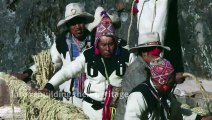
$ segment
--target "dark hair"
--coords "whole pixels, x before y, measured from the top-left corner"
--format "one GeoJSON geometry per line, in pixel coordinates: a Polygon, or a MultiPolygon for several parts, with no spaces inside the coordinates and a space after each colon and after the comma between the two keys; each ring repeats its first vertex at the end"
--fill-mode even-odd
{"type": "Polygon", "coordinates": [[[157,46],[153,46],[151,47],[147,47],[139,48],[138,50],[138,54],[142,53],[143,52],[148,52],[154,49],[155,48],[157,48],[161,50],[162,52],[162,48],[157,46]]]}

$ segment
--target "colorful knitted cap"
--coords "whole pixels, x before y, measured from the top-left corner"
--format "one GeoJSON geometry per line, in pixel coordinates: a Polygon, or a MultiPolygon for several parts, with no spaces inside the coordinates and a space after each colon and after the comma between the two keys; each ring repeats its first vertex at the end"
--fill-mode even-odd
{"type": "Polygon", "coordinates": [[[95,41],[94,45],[95,49],[95,54],[99,54],[98,51],[97,45],[99,40],[101,36],[111,36],[115,37],[115,31],[114,27],[110,18],[106,13],[106,11],[102,11],[101,14],[102,18],[100,23],[98,25],[96,30],[95,41]]]}
{"type": "Polygon", "coordinates": [[[150,62],[150,70],[152,78],[152,80],[155,80],[153,81],[160,83],[158,84],[164,85],[169,79],[174,71],[174,69],[171,63],[167,60],[163,58],[160,57],[150,62]]]}

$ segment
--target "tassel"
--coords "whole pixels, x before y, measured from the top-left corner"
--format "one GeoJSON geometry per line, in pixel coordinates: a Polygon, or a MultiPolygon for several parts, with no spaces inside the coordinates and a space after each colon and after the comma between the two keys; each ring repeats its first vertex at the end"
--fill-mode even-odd
{"type": "Polygon", "coordinates": [[[116,110],[116,108],[112,107],[111,108],[111,120],[115,120],[116,110]]]}
{"type": "Polygon", "coordinates": [[[130,12],[137,13],[140,11],[135,7],[133,7],[130,12]]]}
{"type": "Polygon", "coordinates": [[[157,48],[152,49],[154,50],[149,51],[149,54],[156,56],[159,56],[161,52],[161,49],[157,48]]]}
{"type": "Polygon", "coordinates": [[[112,90],[112,86],[110,85],[108,85],[107,93],[106,98],[104,104],[103,110],[102,113],[102,120],[111,120],[111,113],[112,111],[110,109],[110,103],[112,95],[111,97],[112,92],[111,94],[112,90]]]}
{"type": "Polygon", "coordinates": [[[103,17],[106,16],[108,16],[106,11],[102,11],[100,15],[103,17]]]}
{"type": "Polygon", "coordinates": [[[95,55],[99,55],[100,53],[98,48],[95,48],[95,55]]]}
{"type": "Polygon", "coordinates": [[[135,3],[139,3],[139,0],[135,0],[135,3]]]}

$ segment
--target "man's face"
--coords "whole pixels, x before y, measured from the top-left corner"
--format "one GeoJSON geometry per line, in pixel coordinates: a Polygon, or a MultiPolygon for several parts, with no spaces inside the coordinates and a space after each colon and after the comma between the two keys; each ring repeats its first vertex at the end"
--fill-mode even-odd
{"type": "Polygon", "coordinates": [[[153,59],[158,58],[162,50],[161,48],[153,47],[145,47],[147,48],[143,48],[139,50],[139,53],[141,57],[142,57],[145,62],[150,63],[150,61],[155,60],[153,59]]]}
{"type": "Polygon", "coordinates": [[[85,24],[83,20],[83,18],[74,18],[69,24],[70,28],[69,28],[71,33],[72,33],[75,38],[80,39],[81,39],[81,38],[85,33],[84,34],[85,30],[85,24]]]}
{"type": "Polygon", "coordinates": [[[98,47],[100,52],[100,55],[104,58],[111,58],[114,54],[114,53],[116,46],[115,40],[111,37],[106,36],[102,36],[101,38],[100,36],[100,39],[98,43],[98,47]]]}

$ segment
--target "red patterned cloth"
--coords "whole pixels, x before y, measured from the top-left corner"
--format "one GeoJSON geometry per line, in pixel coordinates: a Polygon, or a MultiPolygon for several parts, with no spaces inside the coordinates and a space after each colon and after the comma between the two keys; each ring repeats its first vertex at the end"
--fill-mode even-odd
{"type": "Polygon", "coordinates": [[[150,71],[151,73],[152,79],[162,85],[166,84],[166,83],[174,71],[174,69],[171,63],[167,60],[163,58],[160,58],[160,57],[150,62],[150,71]]]}
{"type": "Polygon", "coordinates": [[[112,86],[110,85],[108,85],[107,93],[106,98],[104,104],[103,110],[102,113],[102,120],[111,120],[111,114],[110,103],[112,95],[111,91],[112,93],[112,86]]]}

